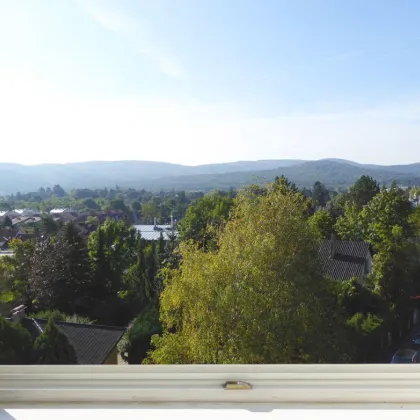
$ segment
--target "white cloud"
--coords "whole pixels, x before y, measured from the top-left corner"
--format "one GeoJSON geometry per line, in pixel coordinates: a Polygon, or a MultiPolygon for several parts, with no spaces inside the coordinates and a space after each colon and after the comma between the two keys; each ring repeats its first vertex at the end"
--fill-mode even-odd
{"type": "Polygon", "coordinates": [[[108,30],[113,32],[124,39],[135,51],[155,63],[162,73],[172,77],[181,78],[186,78],[186,70],[178,59],[157,42],[156,37],[151,27],[144,21],[134,18],[127,14],[119,7],[114,6],[118,3],[111,3],[100,0],[76,0],[79,5],[97,22],[108,30]]]}

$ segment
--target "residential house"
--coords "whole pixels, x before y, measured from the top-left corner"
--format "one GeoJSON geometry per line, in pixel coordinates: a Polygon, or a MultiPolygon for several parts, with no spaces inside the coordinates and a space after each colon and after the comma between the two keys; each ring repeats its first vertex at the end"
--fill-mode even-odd
{"type": "Polygon", "coordinates": [[[319,256],[321,263],[324,276],[341,282],[356,278],[360,283],[372,270],[372,257],[369,244],[362,241],[345,241],[337,240],[334,236],[329,240],[322,240],[319,249],[319,256]]]}
{"type": "Polygon", "coordinates": [[[25,241],[36,238],[36,235],[32,233],[28,233],[21,230],[20,229],[16,235],[16,239],[21,239],[19,240],[25,241]]]}
{"type": "Polygon", "coordinates": [[[0,230],[0,250],[4,251],[9,249],[9,242],[14,238],[15,238],[18,232],[16,229],[4,228],[0,230]]]}
{"type": "Polygon", "coordinates": [[[65,222],[74,220],[78,217],[78,213],[76,211],[69,209],[53,209],[49,212],[55,221],[56,218],[65,222]]]}
{"type": "MultiPolygon", "coordinates": [[[[109,364],[113,365],[118,364],[118,353],[117,346],[126,331],[125,328],[114,327],[91,324],[85,324],[55,321],[55,325],[66,335],[76,354],[78,364],[85,364],[94,365],[109,364]]],[[[43,331],[48,321],[46,319],[32,318],[25,317],[26,306],[22,305],[12,310],[11,321],[20,322],[30,333],[34,341],[43,331]]]]}
{"type": "Polygon", "coordinates": [[[39,217],[40,215],[40,211],[31,209],[17,209],[13,211],[15,212],[21,217],[39,217]]]}
{"type": "Polygon", "coordinates": [[[111,219],[116,221],[120,220],[124,220],[126,219],[126,215],[124,211],[120,210],[105,210],[104,212],[106,216],[106,218],[111,218],[111,219]]]}
{"type": "Polygon", "coordinates": [[[0,213],[0,217],[3,218],[7,217],[11,218],[11,219],[15,217],[20,217],[18,216],[22,215],[15,210],[9,210],[7,211],[1,211],[0,213]]]}
{"type": "Polygon", "coordinates": [[[24,216],[22,217],[17,217],[13,219],[12,220],[12,225],[15,227],[17,227],[21,225],[39,223],[37,222],[41,221],[41,217],[35,216],[24,216]]]}

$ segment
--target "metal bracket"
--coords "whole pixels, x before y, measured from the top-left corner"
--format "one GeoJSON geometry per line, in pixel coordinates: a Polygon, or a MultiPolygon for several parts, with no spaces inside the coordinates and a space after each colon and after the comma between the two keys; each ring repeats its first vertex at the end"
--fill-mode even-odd
{"type": "Polygon", "coordinates": [[[246,382],[242,381],[226,381],[224,385],[223,386],[224,389],[229,390],[248,390],[252,389],[252,385],[246,382]]]}

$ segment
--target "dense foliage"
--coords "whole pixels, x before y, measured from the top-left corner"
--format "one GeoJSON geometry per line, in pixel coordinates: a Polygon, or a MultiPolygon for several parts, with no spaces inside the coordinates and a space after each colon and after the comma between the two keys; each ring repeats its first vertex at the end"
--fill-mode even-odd
{"type": "Polygon", "coordinates": [[[245,191],[238,196],[234,213],[220,236],[217,250],[208,253],[194,245],[184,245],[182,249],[183,258],[180,268],[167,271],[165,287],[161,299],[161,318],[164,329],[163,335],[153,337],[153,343],[156,348],[150,355],[152,363],[303,363],[335,362],[347,360],[348,350],[336,310],[329,305],[327,285],[323,279],[317,260],[317,243],[308,226],[304,207],[299,205],[302,201],[301,195],[280,181],[269,187],[264,195],[245,191]]]}
{"type": "MultiPolygon", "coordinates": [[[[17,204],[37,208],[68,207],[83,209],[120,209],[128,215],[124,221],[89,219],[96,229],[84,237],[73,222],[60,223],[45,214],[35,228],[37,240],[12,240],[9,244],[15,255],[0,257],[0,308],[5,315],[14,306],[25,304],[34,317],[50,319],[48,330],[37,343],[35,354],[20,327],[1,320],[3,343],[22,340],[22,354],[6,346],[4,352],[12,363],[29,363],[29,353],[37,355],[38,363],[67,363],[74,363],[74,355],[53,321],[84,322],[129,327],[119,347],[120,355],[129,363],[267,363],[354,362],[375,361],[389,332],[398,337],[416,307],[412,298],[420,293],[420,207],[414,208],[407,192],[395,185],[380,189],[377,181],[368,176],[362,176],[345,192],[330,191],[322,182],[315,182],[311,189],[300,189],[281,175],[266,185],[256,184],[237,192],[190,193],[178,192],[156,194],[128,189],[74,190],[67,194],[58,184],[49,189],[40,189],[38,198],[23,194],[2,201],[3,206],[17,204]],[[318,258],[319,240],[333,236],[343,240],[366,241],[373,255],[371,273],[361,282],[354,279],[342,283],[323,278],[318,258]],[[180,236],[170,236],[169,240],[145,241],[137,232],[132,223],[169,222],[172,214],[176,220],[180,236]],[[62,348],[63,356],[55,352],[62,348]]],[[[11,229],[9,221],[3,219],[3,229],[11,229]]]]}
{"type": "Polygon", "coordinates": [[[16,322],[12,322],[0,317],[0,364],[24,364],[32,362],[32,341],[29,333],[26,329],[16,322]]]}

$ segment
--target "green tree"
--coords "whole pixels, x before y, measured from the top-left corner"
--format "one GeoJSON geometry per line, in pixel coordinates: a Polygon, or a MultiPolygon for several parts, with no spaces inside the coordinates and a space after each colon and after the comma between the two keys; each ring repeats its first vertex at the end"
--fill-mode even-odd
{"type": "Polygon", "coordinates": [[[89,236],[88,245],[90,257],[94,274],[99,282],[106,288],[106,293],[115,294],[119,292],[123,283],[123,277],[125,272],[133,263],[136,259],[137,232],[133,226],[128,226],[122,221],[114,221],[107,219],[105,223],[89,236]]]}
{"type": "Polygon", "coordinates": [[[137,315],[139,311],[149,304],[152,299],[156,299],[157,296],[154,294],[153,285],[154,277],[151,282],[148,275],[147,257],[144,248],[144,242],[139,236],[137,240],[135,261],[133,263],[126,272],[124,276],[124,292],[120,295],[129,301],[133,312],[137,315]]]}
{"type": "Polygon", "coordinates": [[[143,221],[146,223],[153,223],[154,219],[155,216],[156,218],[159,214],[159,210],[158,207],[154,201],[153,200],[149,200],[149,201],[142,204],[141,213],[142,213],[143,221]]]}
{"type": "Polygon", "coordinates": [[[0,317],[0,364],[14,365],[15,364],[25,364],[30,363],[32,359],[33,347],[31,337],[28,331],[18,323],[8,321],[2,317],[0,317]]]}
{"type": "Polygon", "coordinates": [[[363,240],[366,227],[364,224],[364,218],[362,221],[360,214],[360,210],[358,206],[349,202],[344,205],[344,213],[338,218],[334,228],[342,240],[347,240],[358,241],[363,240]]]}
{"type": "Polygon", "coordinates": [[[233,201],[230,197],[222,196],[218,194],[209,194],[199,199],[188,207],[185,217],[178,225],[181,240],[186,241],[191,240],[199,245],[210,249],[215,247],[218,231],[228,219],[231,210],[233,206],[233,201]]]}
{"type": "Polygon", "coordinates": [[[378,194],[365,206],[360,214],[360,220],[363,231],[364,238],[367,242],[371,243],[375,250],[379,250],[389,245],[393,240],[393,232],[396,227],[402,228],[402,235],[406,238],[412,236],[412,227],[410,223],[410,217],[413,210],[411,204],[403,191],[394,184],[389,190],[385,190],[378,194]]]}
{"type": "Polygon", "coordinates": [[[415,224],[412,217],[413,209],[404,192],[394,184],[389,190],[384,189],[376,195],[361,209],[355,204],[346,203],[345,215],[339,218],[335,227],[342,239],[363,240],[371,245],[375,254],[373,258],[373,271],[370,279],[376,292],[385,299],[390,307],[394,308],[402,316],[408,308],[409,297],[415,289],[415,273],[418,266],[419,256],[418,244],[414,240],[415,224]]]}
{"type": "Polygon", "coordinates": [[[163,336],[153,336],[152,343],[156,348],[150,354],[149,362],[158,364],[175,363],[307,363],[336,362],[346,360],[347,345],[343,343],[344,320],[340,320],[340,312],[332,303],[333,297],[322,277],[317,259],[318,249],[317,241],[308,226],[305,206],[296,192],[289,190],[283,191],[274,185],[268,188],[265,194],[244,191],[238,195],[236,208],[219,239],[219,246],[216,251],[206,252],[190,244],[181,244],[183,258],[180,268],[166,271],[165,288],[161,296],[161,309],[160,316],[163,326],[163,336]]]}
{"type": "Polygon", "coordinates": [[[52,217],[49,215],[42,215],[41,218],[41,231],[44,235],[49,236],[57,234],[60,228],[60,224],[58,222],[54,221],[52,217]]]}
{"type": "Polygon", "coordinates": [[[32,295],[36,302],[36,306],[41,309],[52,308],[58,309],[67,313],[75,313],[80,310],[84,311],[89,305],[89,293],[91,286],[91,278],[90,262],[87,250],[83,240],[80,236],[78,230],[72,222],[67,222],[55,239],[38,243],[32,258],[32,264],[29,282],[32,295]]]}
{"type": "Polygon", "coordinates": [[[328,238],[334,233],[335,220],[329,211],[323,210],[319,210],[312,215],[308,220],[310,226],[316,236],[323,239],[328,238]]]}
{"type": "Polygon", "coordinates": [[[93,281],[90,293],[93,301],[93,312],[89,313],[91,317],[98,320],[98,322],[117,324],[126,322],[125,319],[130,316],[130,310],[125,303],[124,299],[127,295],[128,287],[126,283],[127,279],[133,280],[132,275],[133,271],[132,266],[136,264],[137,258],[138,243],[137,241],[138,235],[136,230],[133,226],[129,226],[122,221],[113,221],[108,219],[105,223],[89,236],[88,243],[89,254],[93,276],[93,281]]]}
{"type": "Polygon", "coordinates": [[[328,191],[324,184],[322,184],[322,183],[318,181],[314,183],[312,195],[312,200],[315,206],[325,207],[327,203],[330,199],[330,196],[328,191]]]}
{"type": "Polygon", "coordinates": [[[3,280],[5,281],[0,298],[2,302],[15,305],[24,304],[31,310],[33,297],[29,285],[29,280],[32,264],[32,259],[35,248],[35,242],[31,240],[23,242],[22,240],[14,239],[10,242],[10,247],[14,253],[13,257],[6,256],[2,257],[3,269],[3,280]]]}
{"type": "Polygon", "coordinates": [[[124,213],[129,213],[129,209],[128,208],[122,199],[114,199],[110,201],[109,205],[111,209],[116,210],[120,210],[126,212],[124,213]]]}
{"type": "Polygon", "coordinates": [[[56,186],[55,184],[52,190],[52,193],[58,196],[58,197],[62,197],[66,196],[66,193],[64,189],[58,184],[56,186]]]}
{"type": "Polygon", "coordinates": [[[141,210],[141,204],[140,202],[136,200],[131,203],[131,207],[133,211],[138,212],[142,211],[141,210]]]}
{"type": "Polygon", "coordinates": [[[84,206],[89,209],[96,210],[100,210],[100,207],[98,203],[92,198],[87,198],[83,200],[83,206],[84,206]]]}
{"type": "Polygon", "coordinates": [[[75,351],[73,347],[70,343],[66,335],[57,327],[52,318],[50,318],[41,335],[36,340],[34,344],[38,364],[57,364],[61,365],[70,364],[77,364],[77,359],[75,351]]]}
{"type": "Polygon", "coordinates": [[[354,185],[350,187],[349,192],[349,201],[355,204],[360,208],[369,203],[375,195],[379,194],[380,190],[379,185],[373,178],[369,176],[363,175],[356,181],[354,185]]]}

